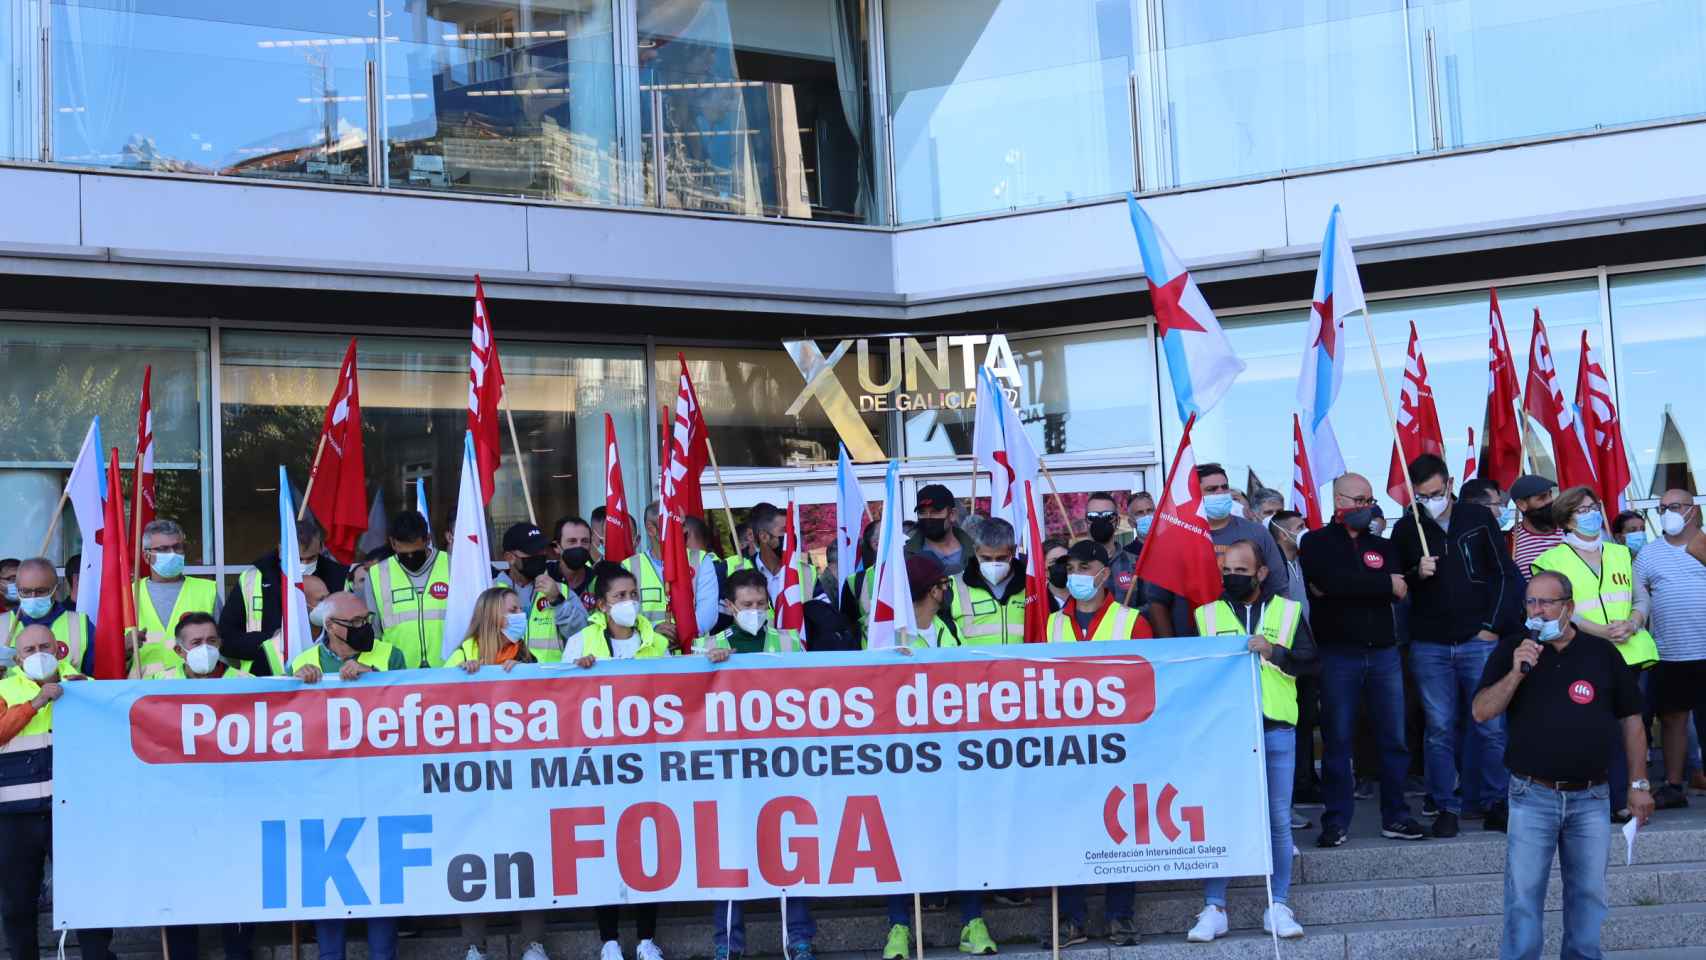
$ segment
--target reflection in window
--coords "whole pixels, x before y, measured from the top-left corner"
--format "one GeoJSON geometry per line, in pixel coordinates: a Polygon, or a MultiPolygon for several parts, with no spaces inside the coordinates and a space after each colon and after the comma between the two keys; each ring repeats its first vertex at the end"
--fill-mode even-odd
{"type": "MultiPolygon", "coordinates": [[[[643,363],[639,349],[500,342],[508,400],[513,412],[538,520],[547,524],[562,515],[587,512],[603,503],[603,414],[614,416],[629,497],[636,502],[651,476],[645,425],[643,363]]],[[[227,565],[239,566],[275,547],[277,466],[283,463],[297,485],[305,482],[324,413],[348,339],[342,337],[236,332],[221,337],[223,476],[227,565]]],[[[385,516],[413,504],[415,480],[425,480],[433,530],[447,530],[456,501],[467,418],[467,346],[465,341],[367,337],[358,344],[368,489],[385,516]]],[[[513,447],[505,429],[489,514],[496,534],[528,517],[513,447]]]]}
{"type": "Polygon", "coordinates": [[[389,183],[398,187],[443,188],[594,202],[614,202],[619,181],[615,150],[615,101],[610,0],[491,0],[480,2],[388,4],[388,28],[403,41],[386,49],[386,97],[389,183]]]}
{"type": "MultiPolygon", "coordinates": [[[[154,418],[157,516],[178,520],[185,530],[189,563],[212,563],[211,518],[205,514],[204,415],[207,393],[208,341],[206,331],[31,323],[0,323],[0,365],[8,374],[0,387],[0,515],[9,518],[0,528],[0,557],[35,556],[93,417],[100,416],[103,468],[110,450],[118,449],[128,505],[141,385],[145,368],[152,365],[151,393],[154,418]]],[[[56,562],[81,549],[81,533],[70,510],[65,510],[47,554],[56,562]]]]}
{"type": "Polygon", "coordinates": [[[1112,195],[1134,188],[1128,79],[1134,69],[1131,19],[1125,0],[973,0],[949,4],[886,0],[884,17],[897,202],[900,222],[916,222],[1112,195]]]}
{"type": "Polygon", "coordinates": [[[750,215],[870,222],[875,216],[868,103],[867,30],[863,0],[638,0],[639,109],[645,202],[669,207],[750,215]]]}
{"type": "Polygon", "coordinates": [[[1700,462],[1691,460],[1690,453],[1706,450],[1706,406],[1700,402],[1700,376],[1706,369],[1706,266],[1614,277],[1609,281],[1620,418],[1627,450],[1633,461],[1634,491],[1658,497],[1669,488],[1683,488],[1699,495],[1700,462]]]}

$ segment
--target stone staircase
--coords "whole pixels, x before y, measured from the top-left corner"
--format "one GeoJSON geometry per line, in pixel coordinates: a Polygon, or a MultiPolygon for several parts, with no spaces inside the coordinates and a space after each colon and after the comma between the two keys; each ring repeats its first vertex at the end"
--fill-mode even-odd
{"type": "MultiPolygon", "coordinates": [[[[1365,802],[1349,843],[1331,851],[1314,848],[1315,830],[1300,831],[1290,901],[1306,932],[1304,939],[1280,943],[1280,956],[1302,960],[1479,960],[1496,957],[1502,921],[1504,837],[1470,821],[1457,839],[1410,842],[1383,840],[1373,830],[1378,813],[1365,802]]],[[[1706,798],[1695,796],[1692,809],[1660,812],[1637,839],[1634,864],[1625,865],[1623,835],[1614,829],[1608,883],[1611,912],[1604,929],[1604,946],[1615,960],[1706,959],[1706,798]]],[[[1112,947],[1098,940],[1062,951],[1074,960],[1249,960],[1274,956],[1274,944],[1259,927],[1265,901],[1261,880],[1238,880],[1229,897],[1230,936],[1209,945],[1185,943],[1183,935],[1202,906],[1200,883],[1164,882],[1139,886],[1137,921],[1144,938],[1136,947],[1112,947]]],[[[876,960],[888,928],[877,900],[838,900],[817,905],[817,953],[824,960],[876,960]]],[[[1048,921],[1049,891],[1033,891],[1029,906],[1003,906],[986,899],[985,916],[1006,957],[1048,960],[1048,943],[1039,941],[1048,921]]],[[[711,953],[711,905],[677,904],[663,908],[658,941],[671,960],[705,957],[711,953]]],[[[462,960],[465,949],[451,917],[414,920],[401,946],[401,960],[462,960]]],[[[562,913],[549,929],[547,946],[553,960],[595,960],[600,949],[588,910],[562,913]]],[[[776,903],[759,901],[748,906],[749,957],[782,955],[776,903]]],[[[924,917],[926,953],[933,958],[959,957],[957,912],[929,906],[924,917]]],[[[114,949],[124,957],[158,957],[162,951],[157,929],[120,930],[114,949]]],[[[258,938],[256,960],[293,960],[287,925],[271,925],[258,938]]],[[[524,944],[502,924],[495,924],[488,944],[492,960],[518,960],[524,944]]],[[[1554,873],[1548,904],[1546,956],[1558,956],[1560,882],[1554,873]]],[[[309,925],[303,924],[300,960],[318,960],[309,925]]],[[[223,960],[215,935],[203,935],[203,955],[210,960],[223,960]]],[[[365,945],[352,935],[349,960],[365,960],[365,945]]],[[[1092,897],[1091,927],[1102,930],[1099,897],[1092,897]]],[[[632,957],[632,925],[624,916],[624,946],[632,957]]],[[[43,916],[43,945],[50,950],[56,941],[43,916]]],[[[75,937],[66,946],[75,955],[75,937]]]]}

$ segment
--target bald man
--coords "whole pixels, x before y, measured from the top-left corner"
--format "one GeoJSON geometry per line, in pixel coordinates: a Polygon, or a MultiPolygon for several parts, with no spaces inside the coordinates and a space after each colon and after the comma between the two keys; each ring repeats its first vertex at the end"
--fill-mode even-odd
{"type": "Polygon", "coordinates": [[[1394,605],[1408,593],[1396,548],[1370,530],[1383,514],[1368,480],[1357,474],[1345,474],[1334,481],[1332,522],[1304,539],[1299,549],[1299,561],[1311,599],[1310,618],[1321,661],[1320,689],[1323,738],[1323,790],[1326,807],[1317,846],[1332,847],[1344,844],[1354,811],[1352,764],[1353,741],[1359,705],[1366,701],[1379,749],[1382,837],[1418,841],[1427,835],[1412,816],[1403,792],[1410,759],[1405,740],[1405,710],[1402,665],[1396,643],[1394,605]]]}
{"type": "Polygon", "coordinates": [[[331,594],[313,609],[309,619],[321,628],[320,640],[314,647],[298,655],[291,664],[291,672],[306,684],[318,683],[324,675],[335,674],[346,683],[356,681],[364,674],[376,671],[401,670],[408,668],[402,652],[389,643],[375,638],[373,616],[362,599],[347,590],[331,594]]]}

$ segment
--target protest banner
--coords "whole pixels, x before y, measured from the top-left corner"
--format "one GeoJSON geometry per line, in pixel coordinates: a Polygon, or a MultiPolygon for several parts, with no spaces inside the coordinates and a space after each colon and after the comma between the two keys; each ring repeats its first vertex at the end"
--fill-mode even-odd
{"type": "Polygon", "coordinates": [[[1270,858],[1255,660],[1240,638],[1210,638],[784,656],[745,653],[717,666],[699,656],[573,665],[374,673],[349,683],[256,680],[70,683],[55,711],[55,926],[69,928],[489,912],[630,902],[863,895],[1266,874],[1270,858]]]}

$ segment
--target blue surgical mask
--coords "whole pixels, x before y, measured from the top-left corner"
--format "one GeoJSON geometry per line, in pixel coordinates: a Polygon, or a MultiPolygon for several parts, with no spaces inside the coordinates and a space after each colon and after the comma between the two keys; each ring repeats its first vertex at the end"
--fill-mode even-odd
{"type": "Polygon", "coordinates": [[[170,552],[150,552],[150,562],[152,569],[162,577],[169,580],[174,579],[181,575],[185,566],[185,557],[181,554],[170,552]]]}
{"type": "Polygon", "coordinates": [[[1133,528],[1138,538],[1146,538],[1150,533],[1153,523],[1153,514],[1138,517],[1133,523],[1133,528]]]}
{"type": "Polygon", "coordinates": [[[1529,631],[1535,635],[1538,642],[1548,642],[1562,635],[1561,620],[1550,620],[1537,616],[1527,618],[1525,625],[1529,631]]]}
{"type": "Polygon", "coordinates": [[[1510,530],[1514,528],[1518,516],[1518,512],[1513,504],[1507,504],[1502,509],[1498,516],[1499,525],[1501,530],[1510,530]]]}
{"type": "Polygon", "coordinates": [[[1585,538],[1591,539],[1600,535],[1603,528],[1604,519],[1603,514],[1597,512],[1578,514],[1575,518],[1575,525],[1579,534],[1585,538]]]}
{"type": "Polygon", "coordinates": [[[49,597],[30,597],[19,600],[20,611],[27,617],[31,619],[39,619],[46,616],[50,611],[53,605],[53,599],[49,597]]]}
{"type": "Polygon", "coordinates": [[[1231,514],[1234,503],[1232,495],[1228,492],[1208,494],[1204,496],[1204,507],[1206,516],[1213,521],[1227,518],[1231,514]]]}
{"type": "Polygon", "coordinates": [[[1646,545],[1648,538],[1646,532],[1632,532],[1625,535],[1625,546],[1633,553],[1637,552],[1646,545]]]}
{"type": "Polygon", "coordinates": [[[504,626],[502,631],[505,637],[512,641],[520,641],[527,633],[528,617],[524,612],[506,613],[504,626]]]}
{"type": "Polygon", "coordinates": [[[1087,601],[1095,597],[1098,593],[1095,576],[1087,574],[1069,574],[1067,581],[1067,588],[1072,597],[1078,601],[1087,601]]]}
{"type": "Polygon", "coordinates": [[[5,594],[7,602],[13,604],[17,604],[19,600],[18,588],[15,582],[8,582],[5,586],[5,594]]]}

